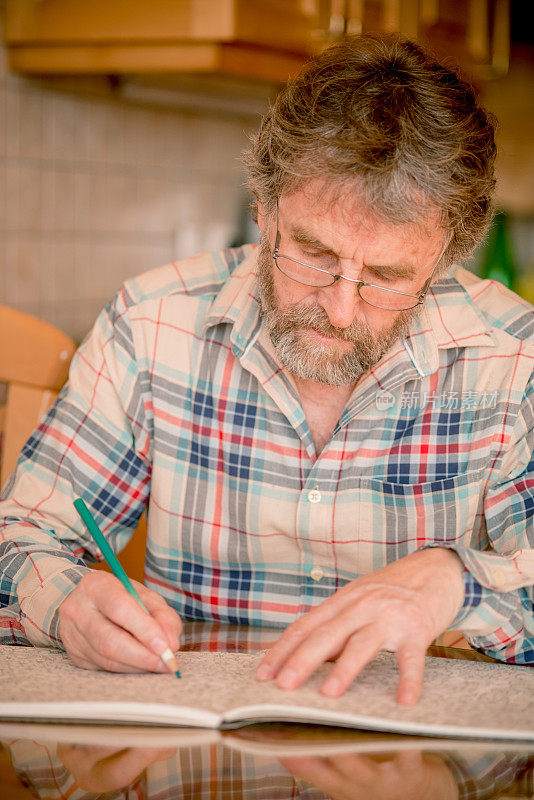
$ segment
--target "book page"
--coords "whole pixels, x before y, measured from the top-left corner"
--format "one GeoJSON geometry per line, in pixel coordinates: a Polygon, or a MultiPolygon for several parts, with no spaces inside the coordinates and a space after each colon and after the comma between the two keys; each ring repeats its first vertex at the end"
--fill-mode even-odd
{"type": "Polygon", "coordinates": [[[326,664],[300,689],[289,691],[279,690],[273,682],[256,682],[253,672],[263,654],[188,652],[178,654],[182,677],[155,674],[129,675],[89,671],[75,667],[64,653],[53,650],[7,646],[0,649],[0,717],[8,718],[97,719],[160,724],[184,724],[217,727],[224,720],[231,725],[243,721],[280,719],[322,722],[370,729],[431,735],[496,737],[534,740],[534,671],[526,667],[432,658],[427,658],[423,694],[418,704],[411,708],[398,706],[395,699],[398,676],[395,655],[380,653],[340,699],[323,697],[317,690],[332,666],[326,664]]]}
{"type": "Polygon", "coordinates": [[[224,716],[227,721],[249,717],[260,718],[265,708],[265,719],[283,719],[332,723],[367,729],[427,735],[464,736],[534,740],[534,670],[528,667],[427,657],[421,698],[415,707],[399,706],[396,701],[398,670],[394,654],[382,652],[368,665],[341,698],[333,699],[320,695],[319,688],[331,669],[331,664],[324,665],[299,689],[291,691],[279,690],[273,682],[259,684],[251,680],[249,687],[242,690],[240,707],[224,716]]]}
{"type": "Polygon", "coordinates": [[[240,695],[240,678],[250,675],[250,664],[243,672],[240,660],[250,658],[246,655],[222,653],[178,653],[181,679],[172,674],[123,674],[77,668],[63,651],[46,648],[0,646],[0,717],[9,718],[60,719],[121,721],[160,724],[185,724],[218,727],[221,722],[221,712],[234,706],[240,695]]]}

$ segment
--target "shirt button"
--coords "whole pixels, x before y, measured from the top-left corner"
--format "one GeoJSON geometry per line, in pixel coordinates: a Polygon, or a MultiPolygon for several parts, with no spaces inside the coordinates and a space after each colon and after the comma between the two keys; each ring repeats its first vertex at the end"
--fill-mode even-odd
{"type": "Polygon", "coordinates": [[[494,578],[494,583],[498,586],[503,586],[506,582],[506,577],[503,571],[499,570],[494,570],[492,574],[493,580],[494,578]]]}
{"type": "Polygon", "coordinates": [[[324,576],[324,572],[322,568],[320,567],[314,567],[310,570],[310,574],[311,578],[315,581],[319,581],[324,576]]]}
{"type": "Polygon", "coordinates": [[[319,503],[321,500],[321,494],[319,490],[317,489],[313,489],[308,492],[307,497],[310,503],[319,503]]]}

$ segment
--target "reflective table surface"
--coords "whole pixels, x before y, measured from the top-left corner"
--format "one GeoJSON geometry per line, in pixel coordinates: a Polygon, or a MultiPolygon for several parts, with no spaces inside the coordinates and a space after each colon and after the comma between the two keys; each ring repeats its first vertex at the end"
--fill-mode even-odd
{"type": "MultiPolygon", "coordinates": [[[[298,798],[345,800],[446,800],[456,798],[533,798],[534,750],[532,743],[425,738],[374,733],[323,726],[280,723],[254,725],[230,731],[139,726],[82,725],[0,722],[0,800],[18,800],[34,798],[169,800],[176,798],[263,798],[267,799],[298,798]]],[[[186,623],[181,647],[185,650],[218,650],[250,652],[268,648],[281,635],[279,630],[221,625],[217,623],[186,623]]],[[[443,648],[430,652],[434,656],[479,658],[478,654],[443,648]]]]}

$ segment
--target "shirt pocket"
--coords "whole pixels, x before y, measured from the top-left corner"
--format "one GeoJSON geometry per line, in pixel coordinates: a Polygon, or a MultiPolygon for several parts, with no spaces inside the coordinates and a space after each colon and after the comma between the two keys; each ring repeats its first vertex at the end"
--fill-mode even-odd
{"type": "Polygon", "coordinates": [[[480,539],[485,471],[481,470],[423,483],[393,483],[376,479],[358,479],[358,573],[368,572],[395,561],[429,544],[441,543],[445,546],[456,544],[470,546],[480,539]]]}

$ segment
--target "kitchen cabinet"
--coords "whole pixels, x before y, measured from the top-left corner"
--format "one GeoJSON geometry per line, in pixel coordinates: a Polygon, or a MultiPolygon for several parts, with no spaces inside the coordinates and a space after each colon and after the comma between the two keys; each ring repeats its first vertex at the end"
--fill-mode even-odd
{"type": "Polygon", "coordinates": [[[222,74],[283,82],[303,64],[307,57],[320,47],[336,4],[319,0],[149,0],[6,0],[4,7],[4,39],[8,49],[10,66],[13,71],[29,74],[77,74],[168,73],[185,72],[222,74]]]}
{"type": "Polygon", "coordinates": [[[343,34],[370,31],[395,31],[430,45],[437,53],[456,60],[470,73],[473,66],[483,78],[505,74],[507,69],[509,40],[509,0],[89,0],[3,0],[3,28],[11,70],[25,74],[61,74],[204,73],[280,82],[296,72],[309,57],[343,34]]]}

